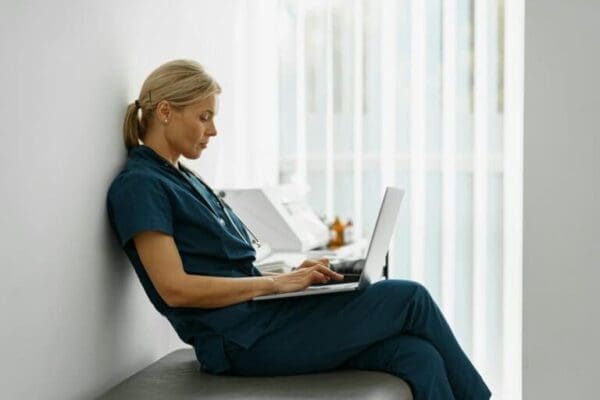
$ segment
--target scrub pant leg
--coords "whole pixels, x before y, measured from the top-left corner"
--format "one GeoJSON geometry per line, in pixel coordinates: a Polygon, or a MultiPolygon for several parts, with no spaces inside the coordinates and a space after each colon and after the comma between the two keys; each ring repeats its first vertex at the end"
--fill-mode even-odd
{"type": "Polygon", "coordinates": [[[346,367],[384,371],[397,375],[409,383],[416,400],[486,400],[490,398],[490,392],[484,382],[460,347],[439,309],[425,288],[416,282],[401,280],[388,280],[378,282],[356,292],[311,296],[276,300],[279,310],[270,329],[248,349],[235,349],[227,351],[233,368],[231,373],[237,375],[285,375],[316,372],[346,367]]]}
{"type": "Polygon", "coordinates": [[[449,382],[443,358],[433,345],[426,341],[417,337],[405,335],[397,335],[376,343],[344,363],[342,367],[365,370],[384,371],[403,378],[410,386],[414,399],[443,399],[452,400],[456,399],[449,382]]]}

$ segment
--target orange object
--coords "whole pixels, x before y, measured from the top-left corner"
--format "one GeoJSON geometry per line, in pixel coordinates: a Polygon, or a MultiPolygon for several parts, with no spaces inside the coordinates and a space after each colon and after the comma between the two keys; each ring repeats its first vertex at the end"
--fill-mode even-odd
{"type": "Polygon", "coordinates": [[[328,242],[328,247],[333,249],[340,247],[344,245],[344,225],[336,215],[334,222],[330,225],[331,235],[331,239],[329,243],[328,242]]]}

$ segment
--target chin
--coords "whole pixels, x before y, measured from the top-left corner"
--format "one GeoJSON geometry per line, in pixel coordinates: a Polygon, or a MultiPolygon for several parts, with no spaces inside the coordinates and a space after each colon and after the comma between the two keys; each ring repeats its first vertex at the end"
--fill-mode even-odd
{"type": "Polygon", "coordinates": [[[199,149],[194,152],[195,158],[199,158],[205,149],[201,147],[199,149]]]}
{"type": "Polygon", "coordinates": [[[194,151],[192,151],[184,153],[181,154],[186,158],[190,160],[193,160],[199,158],[202,152],[202,149],[194,151]]]}

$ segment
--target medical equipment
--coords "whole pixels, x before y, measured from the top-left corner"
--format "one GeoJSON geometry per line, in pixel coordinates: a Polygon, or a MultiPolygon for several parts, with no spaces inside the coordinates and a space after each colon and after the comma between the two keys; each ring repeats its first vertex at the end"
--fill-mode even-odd
{"type": "Polygon", "coordinates": [[[225,189],[218,193],[224,197],[235,212],[256,234],[262,241],[268,243],[273,251],[306,252],[313,249],[325,246],[328,242],[330,237],[329,228],[319,218],[306,201],[292,185],[283,185],[272,187],[241,189],[225,189]]]}

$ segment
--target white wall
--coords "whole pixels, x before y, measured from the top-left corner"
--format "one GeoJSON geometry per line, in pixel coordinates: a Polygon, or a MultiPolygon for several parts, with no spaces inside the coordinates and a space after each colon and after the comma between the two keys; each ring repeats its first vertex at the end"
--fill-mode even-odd
{"type": "Polygon", "coordinates": [[[600,100],[600,23],[600,1],[528,0],[526,4],[525,38],[524,217],[524,301],[523,347],[524,351],[523,390],[525,400],[552,399],[596,399],[600,397],[598,382],[600,378],[600,313],[599,309],[600,265],[600,134],[599,130],[600,100]]]}
{"type": "MultiPolygon", "coordinates": [[[[224,88],[218,122],[221,132],[231,131],[234,121],[226,116],[233,107],[234,89],[233,20],[238,2],[228,1],[53,1],[34,0],[0,2],[0,171],[1,176],[0,251],[2,274],[0,281],[0,311],[3,317],[0,338],[0,397],[8,399],[71,399],[92,398],[174,348],[182,345],[166,321],[153,309],[127,260],[110,232],[105,209],[105,194],[110,181],[123,163],[125,155],[120,132],[126,104],[134,100],[143,80],[154,67],[172,58],[194,58],[203,63],[224,88]]],[[[213,181],[219,167],[215,162],[220,151],[215,151],[195,166],[209,181],[213,181]]]]}

